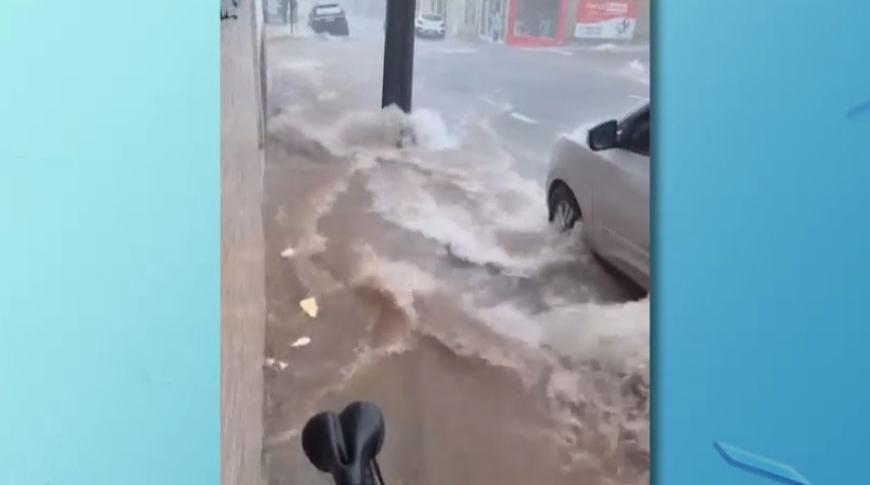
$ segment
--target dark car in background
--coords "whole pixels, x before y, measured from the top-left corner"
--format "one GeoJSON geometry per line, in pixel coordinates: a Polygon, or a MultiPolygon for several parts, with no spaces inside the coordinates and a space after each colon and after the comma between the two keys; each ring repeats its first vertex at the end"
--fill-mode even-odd
{"type": "Polygon", "coordinates": [[[316,33],[325,33],[337,36],[349,36],[349,28],[346,16],[344,11],[339,4],[331,3],[327,4],[320,4],[312,7],[308,17],[308,26],[316,33]]]}

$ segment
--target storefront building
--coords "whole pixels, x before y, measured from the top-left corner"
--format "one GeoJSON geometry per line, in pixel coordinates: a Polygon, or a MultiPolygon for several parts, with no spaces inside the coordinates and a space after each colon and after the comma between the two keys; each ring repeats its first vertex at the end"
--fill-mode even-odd
{"type": "Polygon", "coordinates": [[[446,3],[461,2],[464,14],[462,31],[488,41],[503,42],[508,45],[531,47],[543,47],[559,45],[574,39],[633,40],[636,29],[648,33],[648,14],[639,20],[638,11],[649,12],[649,0],[439,0],[446,3]]]}
{"type": "Polygon", "coordinates": [[[507,0],[507,11],[505,43],[509,45],[528,46],[549,46],[561,44],[566,38],[565,20],[568,9],[568,0],[507,0]]]}
{"type": "Polygon", "coordinates": [[[633,38],[638,21],[638,0],[581,0],[578,5],[573,37],[580,39],[629,40],[633,38]]]}

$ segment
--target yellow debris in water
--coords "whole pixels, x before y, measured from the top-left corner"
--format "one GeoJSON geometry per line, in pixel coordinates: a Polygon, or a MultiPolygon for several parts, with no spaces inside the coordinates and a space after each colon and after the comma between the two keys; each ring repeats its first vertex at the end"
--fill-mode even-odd
{"type": "Polygon", "coordinates": [[[307,315],[312,318],[316,318],[319,310],[317,302],[315,298],[311,297],[300,301],[300,306],[307,315]]]}

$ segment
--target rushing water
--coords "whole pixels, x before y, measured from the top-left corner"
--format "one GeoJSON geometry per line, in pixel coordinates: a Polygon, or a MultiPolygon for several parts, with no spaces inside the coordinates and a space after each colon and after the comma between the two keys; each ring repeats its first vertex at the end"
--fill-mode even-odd
{"type": "Polygon", "coordinates": [[[582,243],[582,227],[566,236],[548,227],[542,179],[527,176],[499,125],[508,112],[483,97],[473,96],[443,116],[436,108],[405,115],[397,111],[372,109],[379,82],[378,63],[353,62],[378,46],[374,41],[307,38],[299,39],[272,38],[269,55],[271,111],[264,182],[263,220],[266,239],[267,326],[265,363],[265,469],[269,484],[328,483],[303,457],[298,435],[307,417],[322,409],[339,409],[350,400],[367,399],[382,405],[387,419],[387,439],[381,462],[389,484],[647,484],[649,453],[649,302],[601,265],[582,243]],[[313,319],[300,310],[299,300],[316,297],[320,313],[313,319]]]}

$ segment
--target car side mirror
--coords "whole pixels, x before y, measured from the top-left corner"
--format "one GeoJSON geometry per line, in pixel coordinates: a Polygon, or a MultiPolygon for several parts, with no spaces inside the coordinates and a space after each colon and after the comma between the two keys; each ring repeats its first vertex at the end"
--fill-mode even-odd
{"type": "Polygon", "coordinates": [[[589,131],[588,140],[588,144],[591,149],[596,151],[614,148],[617,143],[617,135],[618,125],[616,120],[611,120],[596,126],[589,131]]]}

